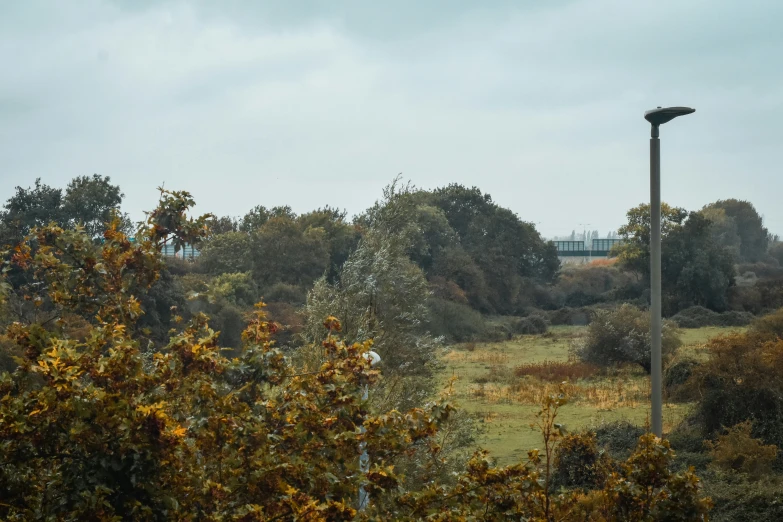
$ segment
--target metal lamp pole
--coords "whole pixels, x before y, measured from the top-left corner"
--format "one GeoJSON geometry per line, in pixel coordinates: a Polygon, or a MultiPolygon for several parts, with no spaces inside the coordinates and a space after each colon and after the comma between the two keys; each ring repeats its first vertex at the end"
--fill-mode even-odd
{"type": "MultiPolygon", "coordinates": [[[[364,441],[359,444],[362,451],[359,462],[360,462],[360,471],[364,476],[369,470],[369,457],[366,448],[366,444],[364,441]]],[[[369,496],[362,485],[359,490],[358,510],[363,511],[369,502],[369,496]]],[[[364,356],[370,363],[371,367],[374,367],[381,362],[380,355],[373,351],[368,351],[364,356]]],[[[369,396],[368,391],[368,385],[366,384],[363,390],[362,400],[367,401],[369,396]]],[[[363,425],[360,429],[362,434],[366,431],[363,425]]]]}
{"type": "Polygon", "coordinates": [[[651,298],[651,410],[652,431],[657,437],[662,437],[662,358],[661,265],[661,211],[660,180],[660,151],[659,126],[679,116],[694,113],[695,109],[684,107],[659,108],[645,112],[644,117],[651,125],[650,154],[650,202],[651,234],[650,238],[651,298]]]}

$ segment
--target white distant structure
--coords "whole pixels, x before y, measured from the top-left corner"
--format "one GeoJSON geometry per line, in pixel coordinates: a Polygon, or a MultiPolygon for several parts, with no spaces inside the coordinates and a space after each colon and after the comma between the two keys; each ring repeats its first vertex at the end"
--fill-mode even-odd
{"type": "Polygon", "coordinates": [[[191,260],[196,258],[200,256],[200,251],[192,245],[187,244],[182,248],[176,251],[174,245],[165,244],[162,249],[162,255],[165,257],[176,257],[182,259],[191,260]]]}
{"type": "Polygon", "coordinates": [[[613,246],[623,243],[621,239],[593,239],[589,244],[584,241],[552,241],[557,248],[559,261],[564,264],[585,264],[597,259],[607,259],[613,246]]]}

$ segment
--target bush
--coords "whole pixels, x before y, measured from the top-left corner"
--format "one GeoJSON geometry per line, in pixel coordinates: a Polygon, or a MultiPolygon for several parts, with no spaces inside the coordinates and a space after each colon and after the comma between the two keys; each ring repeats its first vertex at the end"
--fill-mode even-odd
{"type": "Polygon", "coordinates": [[[17,368],[18,364],[14,358],[23,356],[22,349],[16,343],[4,335],[0,335],[0,374],[7,372],[11,373],[17,368]]]}
{"type": "MultiPolygon", "coordinates": [[[[596,311],[585,338],[576,341],[572,349],[574,354],[583,361],[605,367],[621,363],[631,363],[640,364],[649,374],[651,362],[650,314],[626,303],[615,310],[596,311]]],[[[662,330],[662,352],[665,359],[672,357],[681,344],[678,332],[671,321],[664,321],[662,330]]]]}
{"type": "Polygon", "coordinates": [[[695,368],[700,364],[696,361],[691,359],[685,359],[672,364],[665,370],[663,378],[663,389],[667,399],[676,402],[687,402],[695,399],[694,388],[686,385],[689,381],[695,368]]]}
{"type": "Polygon", "coordinates": [[[779,280],[783,279],[783,265],[779,266],[772,264],[757,262],[759,263],[745,263],[737,266],[737,273],[742,274],[753,273],[759,280],[779,280]]]}
{"type": "Polygon", "coordinates": [[[750,330],[754,333],[770,339],[779,338],[783,338],[783,309],[779,309],[779,310],[757,319],[752,324],[750,330]]]}
{"type": "Polygon", "coordinates": [[[568,325],[581,326],[589,324],[595,312],[594,309],[585,307],[579,308],[564,307],[557,310],[549,311],[548,316],[551,325],[568,325]]]}
{"type": "Polygon", "coordinates": [[[621,270],[612,264],[606,265],[593,263],[582,266],[567,266],[562,269],[556,287],[565,297],[565,306],[578,307],[587,306],[607,300],[615,292],[631,283],[631,277],[628,273],[621,270]]]}
{"type": "Polygon", "coordinates": [[[701,306],[693,306],[680,311],[670,319],[682,328],[697,328],[711,326],[720,326],[724,327],[735,326],[745,326],[749,324],[754,320],[754,316],[750,312],[731,311],[720,313],[713,311],[701,306]]]}
{"type": "Polygon", "coordinates": [[[297,286],[281,282],[278,282],[269,287],[264,293],[263,297],[265,302],[283,302],[297,305],[301,305],[306,302],[307,292],[304,288],[297,286]]]}
{"type": "Polygon", "coordinates": [[[715,522],[762,522],[783,520],[783,485],[779,479],[759,481],[749,481],[746,476],[734,474],[707,475],[703,480],[705,494],[712,498],[714,507],[710,514],[710,521],[715,522]]]}
{"type": "Polygon", "coordinates": [[[440,276],[434,276],[429,279],[429,286],[432,293],[433,297],[461,304],[468,305],[468,300],[464,290],[459,285],[440,276]]]}
{"type": "Polygon", "coordinates": [[[594,430],[598,444],[607,451],[612,458],[618,460],[625,460],[633,451],[637,444],[639,438],[646,433],[645,429],[625,421],[611,422],[598,427],[594,430]]]}
{"type": "Polygon", "coordinates": [[[292,304],[284,302],[274,302],[268,304],[266,309],[268,314],[275,319],[275,323],[279,325],[280,329],[274,334],[274,339],[279,346],[291,346],[293,342],[303,329],[303,317],[292,304]]]}
{"type": "Polygon", "coordinates": [[[548,328],[548,321],[544,316],[535,314],[513,320],[511,324],[511,329],[513,333],[526,335],[546,333],[548,328]]]}
{"type": "Polygon", "coordinates": [[[514,334],[509,322],[497,321],[488,321],[486,327],[484,334],[484,340],[490,342],[497,342],[512,339],[514,334]]]}
{"type": "Polygon", "coordinates": [[[704,438],[699,426],[689,422],[686,420],[678,424],[667,437],[673,449],[679,452],[702,453],[706,451],[704,438]]]}
{"type": "Polygon", "coordinates": [[[235,306],[230,304],[226,304],[213,314],[211,322],[214,330],[220,332],[220,341],[225,347],[238,348],[241,346],[241,334],[246,322],[241,310],[235,306]]]}
{"type": "Polygon", "coordinates": [[[697,387],[700,393],[695,419],[702,424],[705,435],[716,436],[727,426],[733,426],[748,420],[753,420],[752,431],[753,437],[762,439],[765,443],[780,446],[783,442],[783,383],[780,378],[783,367],[783,341],[778,336],[783,323],[783,313],[779,312],[756,321],[747,333],[726,335],[712,340],[708,343],[709,359],[693,369],[690,386],[697,387]]]}
{"type": "Polygon", "coordinates": [[[609,465],[608,459],[604,453],[599,450],[595,433],[587,432],[566,435],[557,447],[555,452],[554,471],[554,485],[569,488],[594,489],[602,487],[609,465]]]}
{"type": "Polygon", "coordinates": [[[427,300],[429,311],[429,330],[432,335],[445,338],[448,342],[465,342],[486,340],[488,331],[484,316],[467,305],[435,297],[427,300]]]}
{"type": "Polygon", "coordinates": [[[701,427],[686,420],[678,424],[667,437],[671,446],[677,453],[677,459],[675,463],[676,469],[681,470],[686,470],[691,466],[699,471],[705,471],[711,462],[711,457],[706,451],[701,427]]]}
{"type": "Polygon", "coordinates": [[[593,305],[602,302],[603,300],[601,296],[587,293],[581,290],[578,290],[565,296],[564,305],[568,307],[581,307],[593,305]]]}
{"type": "Polygon", "coordinates": [[[746,473],[752,479],[756,480],[765,474],[770,473],[778,452],[777,445],[764,445],[762,441],[751,436],[752,421],[745,421],[727,429],[725,434],[720,435],[715,442],[707,441],[706,444],[715,466],[726,471],[746,473]]]}

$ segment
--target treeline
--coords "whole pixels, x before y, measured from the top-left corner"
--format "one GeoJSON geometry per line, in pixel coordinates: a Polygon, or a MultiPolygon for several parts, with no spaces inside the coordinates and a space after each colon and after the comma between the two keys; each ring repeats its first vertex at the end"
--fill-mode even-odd
{"type": "MultiPolygon", "coordinates": [[[[174,309],[179,313],[208,312],[227,346],[239,346],[242,316],[262,298],[284,327],[279,342],[290,344],[302,333],[306,321],[300,312],[317,280],[336,285],[347,261],[390,203],[403,209],[390,232],[399,236],[404,254],[420,271],[427,284],[426,300],[429,313],[423,318],[430,333],[450,341],[500,339],[538,327],[512,318],[519,317],[569,324],[589,322],[594,309],[629,303],[645,307],[649,301],[649,206],[640,205],[628,211],[627,222],[617,232],[625,242],[614,250],[614,260],[583,266],[560,266],[555,248],[538,233],[534,226],[493,202],[490,194],[456,184],[433,190],[420,190],[394,182],[393,197],[383,199],[353,219],[331,206],[296,215],[289,206],[255,207],[240,217],[210,217],[209,234],[199,246],[202,255],[192,264],[170,259],[154,288],[143,297],[147,313],[143,321],[157,339],[164,339],[174,309]]],[[[664,315],[680,317],[683,326],[738,321],[736,313],[761,314],[783,306],[783,245],[763,226],[763,220],[750,202],[732,199],[717,201],[696,212],[662,205],[664,315]],[[719,314],[735,313],[724,321],[719,314]]],[[[126,232],[134,227],[121,211],[122,192],[107,176],[75,177],[64,190],[47,186],[37,179],[33,188],[18,188],[0,212],[0,244],[13,245],[34,227],[54,223],[66,228],[82,225],[89,236],[98,238],[104,224],[115,214],[126,232]]]]}

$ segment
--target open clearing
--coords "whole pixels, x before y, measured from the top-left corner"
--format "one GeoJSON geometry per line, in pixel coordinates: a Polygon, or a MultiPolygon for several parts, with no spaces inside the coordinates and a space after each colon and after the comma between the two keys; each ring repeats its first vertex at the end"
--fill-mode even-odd
{"type": "MultiPolygon", "coordinates": [[[[570,344],[585,333],[585,327],[553,326],[547,334],[521,336],[505,342],[454,345],[444,356],[445,368],[441,375],[444,382],[455,376],[454,391],[457,404],[478,417],[486,429],[480,441],[482,447],[489,450],[501,465],[513,463],[526,456],[528,450],[540,446],[541,439],[538,431],[530,427],[543,397],[558,390],[558,380],[543,380],[535,375],[516,375],[515,369],[524,365],[548,362],[568,362],[570,344]]],[[[571,431],[624,419],[643,426],[649,415],[649,378],[641,368],[625,367],[567,380],[565,389],[571,401],[560,410],[559,420],[571,431]]],[[[714,336],[738,330],[738,328],[707,327],[682,330],[683,346],[677,356],[704,358],[703,343],[714,336]]],[[[688,413],[690,406],[686,404],[664,404],[664,430],[668,431],[688,413]]]]}

